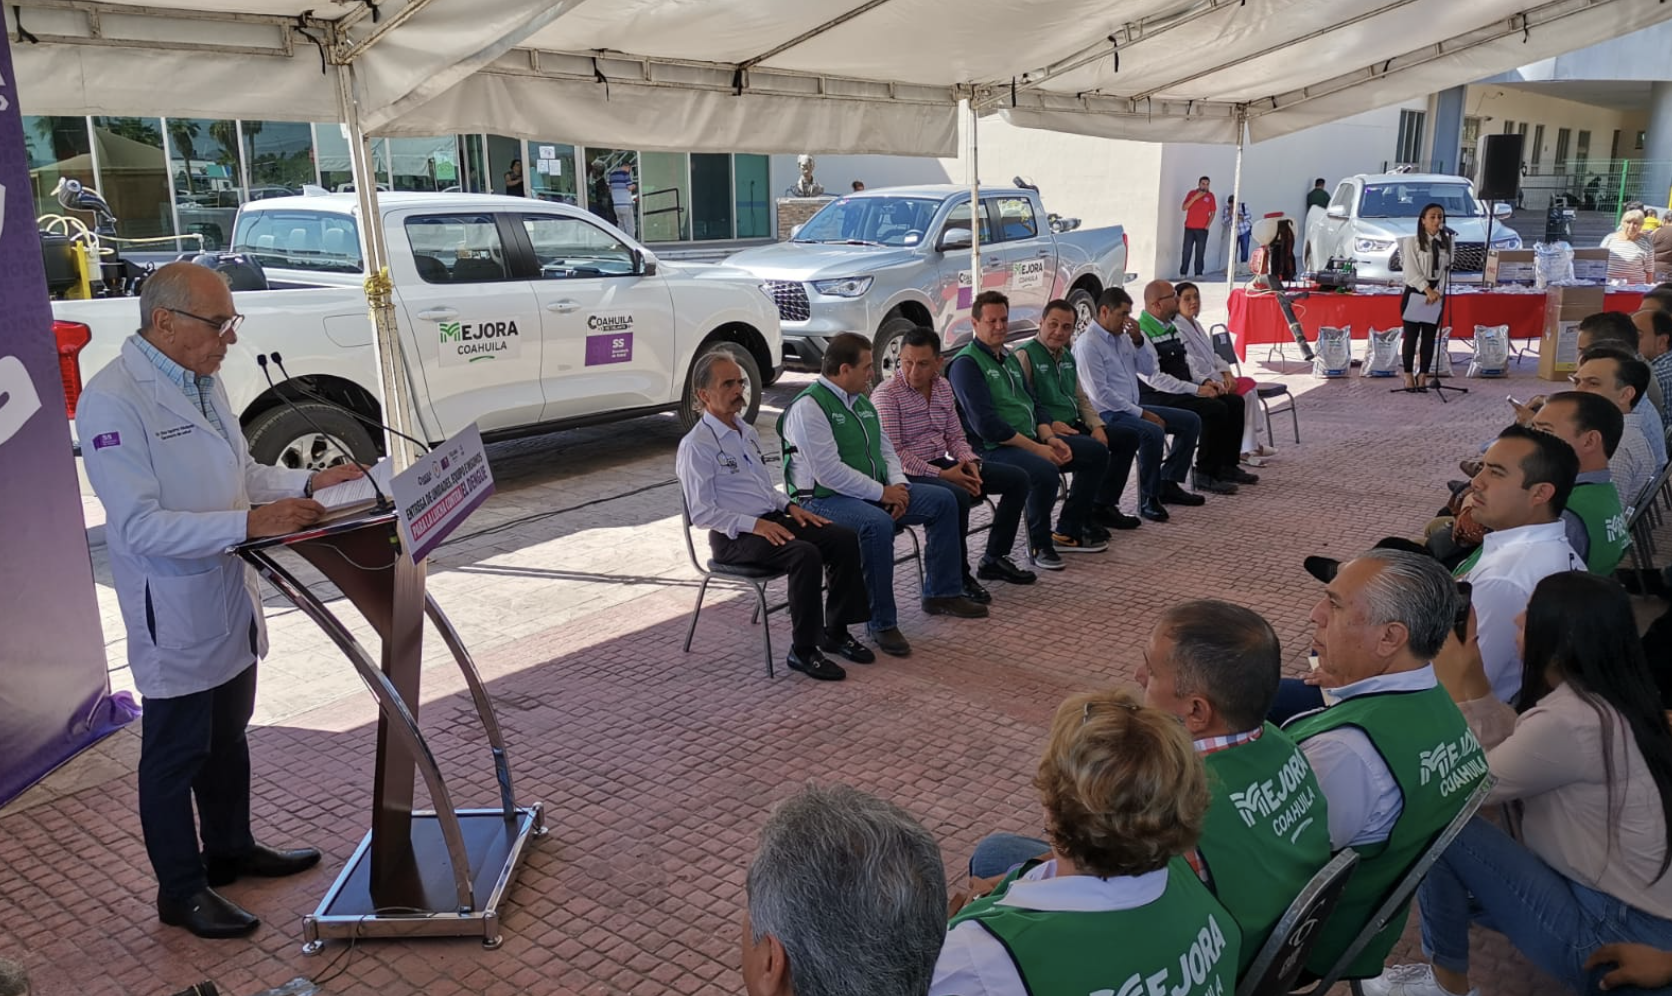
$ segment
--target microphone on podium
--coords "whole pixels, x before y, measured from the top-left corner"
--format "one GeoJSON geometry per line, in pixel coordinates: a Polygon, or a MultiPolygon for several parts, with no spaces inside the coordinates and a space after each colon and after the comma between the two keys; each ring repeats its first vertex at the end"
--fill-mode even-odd
{"type": "Polygon", "coordinates": [[[410,441],[424,452],[429,452],[432,447],[416,438],[396,430],[386,424],[370,418],[338,402],[309,390],[301,385],[301,382],[290,377],[279,352],[273,351],[266,355],[276,364],[287,381],[289,387],[305,397],[338,410],[367,426],[382,430],[410,441]]]}

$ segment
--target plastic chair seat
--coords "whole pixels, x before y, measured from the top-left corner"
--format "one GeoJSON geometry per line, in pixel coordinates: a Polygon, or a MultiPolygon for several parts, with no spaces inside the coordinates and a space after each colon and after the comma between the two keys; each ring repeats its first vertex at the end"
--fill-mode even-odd
{"type": "Polygon", "coordinates": [[[742,579],[771,580],[785,575],[785,572],[761,565],[737,564],[722,563],[712,559],[707,559],[708,571],[717,575],[742,579]]]}
{"type": "Polygon", "coordinates": [[[1273,383],[1261,383],[1256,386],[1257,396],[1261,398],[1269,398],[1287,395],[1291,392],[1286,385],[1273,383]]]}

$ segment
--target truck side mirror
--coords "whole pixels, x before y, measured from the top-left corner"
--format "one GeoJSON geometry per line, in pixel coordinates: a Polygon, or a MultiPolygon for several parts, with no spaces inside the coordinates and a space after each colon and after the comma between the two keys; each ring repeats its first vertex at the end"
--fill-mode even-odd
{"type": "Polygon", "coordinates": [[[973,235],[970,228],[945,228],[936,244],[937,251],[967,250],[972,247],[973,235]]]}
{"type": "Polygon", "coordinates": [[[632,251],[634,264],[633,271],[635,275],[646,276],[654,276],[657,272],[657,261],[652,258],[647,257],[643,250],[634,247],[632,251]]]}
{"type": "Polygon", "coordinates": [[[1510,218],[1513,213],[1513,204],[1501,201],[1494,203],[1493,212],[1494,219],[1502,220],[1510,218]]]}
{"type": "Polygon", "coordinates": [[[791,228],[789,236],[792,240],[797,237],[804,226],[803,224],[797,224],[791,228]]]}
{"type": "Polygon", "coordinates": [[[1327,207],[1326,213],[1327,217],[1334,219],[1343,220],[1348,218],[1348,210],[1345,205],[1333,204],[1327,207]]]}

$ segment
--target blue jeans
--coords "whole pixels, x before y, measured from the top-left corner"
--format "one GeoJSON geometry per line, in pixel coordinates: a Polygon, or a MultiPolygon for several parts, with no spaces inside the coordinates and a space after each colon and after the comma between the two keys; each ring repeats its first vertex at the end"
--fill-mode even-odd
{"type": "MultiPolygon", "coordinates": [[[[895,628],[898,620],[893,588],[895,521],[882,507],[858,498],[840,495],[807,500],[806,508],[858,533],[864,579],[872,613],[868,625],[872,633],[895,628]]],[[[899,525],[925,525],[925,598],[953,597],[962,594],[961,542],[957,501],[945,488],[933,487],[911,487],[907,512],[898,521],[899,525]]]]}
{"type": "Polygon", "coordinates": [[[1185,227],[1184,232],[1184,242],[1179,272],[1181,276],[1188,275],[1192,256],[1194,254],[1195,275],[1199,277],[1203,274],[1204,260],[1209,232],[1208,228],[1193,228],[1185,227]]]}
{"type": "Polygon", "coordinates": [[[996,833],[988,836],[979,842],[970,860],[970,875],[979,878],[989,878],[1002,876],[1021,863],[1038,858],[1052,850],[1051,845],[1046,841],[1008,833],[996,833]]]}
{"type": "MultiPolygon", "coordinates": [[[[1136,415],[1106,411],[1100,413],[1112,446],[1117,436],[1136,437],[1140,503],[1154,499],[1158,494],[1163,480],[1181,484],[1186,480],[1201,430],[1201,419],[1192,412],[1164,407],[1144,406],[1145,410],[1157,415],[1167,423],[1165,429],[1136,415]],[[1165,437],[1169,433],[1175,437],[1172,453],[1163,460],[1165,437]]],[[[1125,468],[1117,478],[1106,485],[1118,496],[1125,488],[1125,468]]]]}
{"type": "Polygon", "coordinates": [[[1497,827],[1478,817],[1471,820],[1426,876],[1417,893],[1421,914],[1423,949],[1437,967],[1466,973],[1469,959],[1468,927],[1473,922],[1503,934],[1523,955],[1576,992],[1594,992],[1606,968],[1586,971],[1583,963],[1596,948],[1610,942],[1633,942],[1672,950],[1672,922],[1637,910],[1613,897],[1566,878],[1497,827]]]}
{"type": "MultiPolygon", "coordinates": [[[[995,500],[995,509],[982,561],[1011,556],[1030,484],[1027,475],[1018,468],[1000,463],[994,463],[982,467],[982,496],[995,500]]],[[[961,562],[965,570],[969,569],[968,541],[970,512],[977,498],[962,488],[949,484],[944,479],[912,475],[908,479],[916,486],[938,487],[947,490],[958,504],[961,562]]],[[[953,461],[932,461],[940,466],[953,466],[953,461]]]]}

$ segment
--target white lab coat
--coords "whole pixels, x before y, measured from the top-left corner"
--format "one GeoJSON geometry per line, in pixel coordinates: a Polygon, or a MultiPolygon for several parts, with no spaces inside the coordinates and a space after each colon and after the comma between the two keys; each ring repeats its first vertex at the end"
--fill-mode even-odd
{"type": "Polygon", "coordinates": [[[267,642],[256,573],[226,548],[245,541],[250,503],[301,495],[311,472],[255,464],[218,378],[210,398],[232,439],[227,441],[181,391],[154,366],[133,337],[122,346],[120,359],[95,375],[80,397],[76,419],[87,474],[107,513],[106,535],[112,573],[127,636],[128,658],[137,689],[146,697],[170,698],[210,689],[230,680],[267,651],[267,642]]]}

